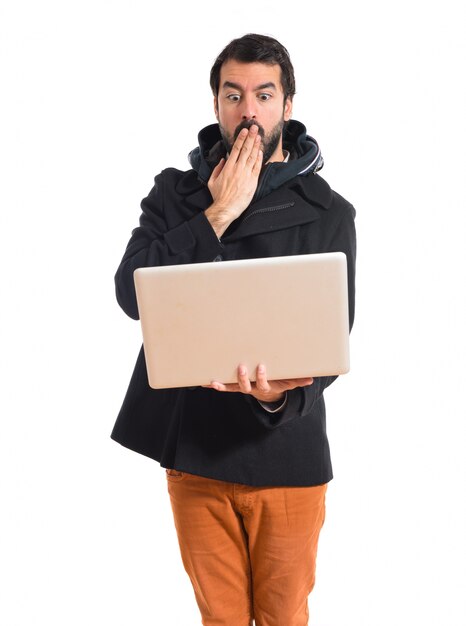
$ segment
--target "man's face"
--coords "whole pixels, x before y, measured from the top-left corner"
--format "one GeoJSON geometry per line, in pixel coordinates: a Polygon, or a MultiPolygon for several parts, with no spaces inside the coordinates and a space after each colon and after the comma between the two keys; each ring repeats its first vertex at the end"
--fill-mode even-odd
{"type": "Polygon", "coordinates": [[[226,147],[229,153],[237,136],[243,127],[249,127],[254,123],[258,125],[260,134],[262,138],[262,149],[264,153],[263,163],[283,160],[282,143],[282,132],[284,123],[290,119],[292,110],[292,102],[289,96],[284,104],[284,95],[281,84],[281,69],[279,65],[269,65],[257,62],[253,63],[243,63],[231,59],[221,66],[218,96],[214,98],[214,106],[215,112],[226,147]]]}

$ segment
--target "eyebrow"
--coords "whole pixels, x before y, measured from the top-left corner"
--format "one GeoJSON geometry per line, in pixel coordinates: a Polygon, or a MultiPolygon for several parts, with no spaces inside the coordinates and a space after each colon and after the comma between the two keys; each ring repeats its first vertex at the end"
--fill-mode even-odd
{"type": "MultiPolygon", "coordinates": [[[[275,83],[271,82],[267,82],[259,85],[254,88],[254,91],[257,91],[267,89],[272,89],[276,91],[276,87],[275,83]]],[[[241,85],[238,84],[230,81],[225,81],[222,86],[222,88],[232,88],[241,91],[243,90],[241,86],[241,85]]]]}

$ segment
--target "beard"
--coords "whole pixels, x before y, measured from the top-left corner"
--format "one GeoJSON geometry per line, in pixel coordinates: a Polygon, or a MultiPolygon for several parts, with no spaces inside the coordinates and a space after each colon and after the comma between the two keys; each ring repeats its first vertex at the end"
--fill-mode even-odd
{"type": "Polygon", "coordinates": [[[254,124],[259,127],[258,133],[262,138],[261,148],[263,152],[263,165],[265,165],[274,153],[281,139],[284,126],[284,119],[282,118],[272,129],[268,135],[266,135],[263,127],[256,120],[245,120],[238,125],[235,130],[233,136],[230,135],[223,126],[219,123],[220,132],[227,151],[230,154],[233,146],[240,131],[244,128],[249,128],[254,124]]]}

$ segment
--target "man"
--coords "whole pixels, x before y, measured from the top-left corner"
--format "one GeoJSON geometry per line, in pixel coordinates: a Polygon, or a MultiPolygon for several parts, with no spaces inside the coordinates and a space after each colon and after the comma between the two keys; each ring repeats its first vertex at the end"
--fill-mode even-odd
{"type": "MultiPolygon", "coordinates": [[[[166,468],[168,485],[183,562],[191,580],[204,625],[247,626],[254,620],[257,626],[300,626],[308,623],[308,596],[313,586],[318,536],[324,520],[326,487],[332,476],[325,421],[324,390],[336,377],[268,381],[266,363],[257,364],[257,381],[252,383],[246,367],[239,363],[237,384],[214,381],[208,387],[154,390],[149,387],[142,348],[125,399],[111,436],[118,442],[158,461],[166,468]]],[[[343,251],[347,255],[350,325],[354,315],[354,278],[355,250],[354,209],[316,173],[323,165],[320,149],[301,123],[291,119],[295,89],[293,69],[286,49],[272,37],[250,34],[233,41],[221,52],[210,72],[217,122],[199,133],[199,146],[189,154],[192,170],[164,169],[155,179],[155,185],[143,201],[139,227],[134,230],[115,277],[118,302],[131,318],[138,318],[132,271],[139,267],[336,251],[343,251]]],[[[206,316],[216,315],[206,302],[206,316]]]]}

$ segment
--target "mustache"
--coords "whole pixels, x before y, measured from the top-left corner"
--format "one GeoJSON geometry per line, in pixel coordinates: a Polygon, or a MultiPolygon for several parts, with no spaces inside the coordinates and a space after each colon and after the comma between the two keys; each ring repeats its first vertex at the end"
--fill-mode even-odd
{"type": "Polygon", "coordinates": [[[252,119],[248,120],[245,120],[240,123],[236,128],[234,132],[234,137],[233,142],[235,141],[238,135],[243,128],[245,128],[249,129],[252,125],[256,125],[258,128],[258,133],[261,137],[263,141],[265,136],[265,132],[263,127],[256,121],[252,119]]]}

